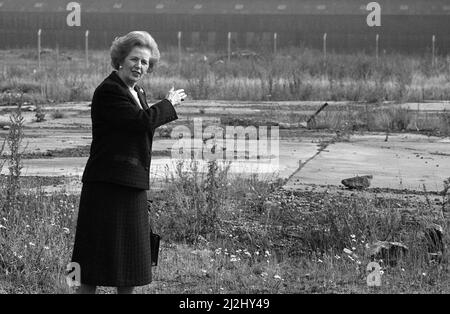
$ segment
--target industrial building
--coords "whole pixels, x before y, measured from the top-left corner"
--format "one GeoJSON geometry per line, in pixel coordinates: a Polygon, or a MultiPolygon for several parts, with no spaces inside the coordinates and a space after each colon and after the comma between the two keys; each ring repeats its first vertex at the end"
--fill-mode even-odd
{"type": "Polygon", "coordinates": [[[400,51],[410,53],[422,53],[431,49],[434,34],[437,53],[446,54],[450,52],[450,0],[377,0],[381,7],[381,26],[368,27],[366,20],[368,15],[367,4],[372,1],[354,0],[89,0],[78,0],[81,10],[81,26],[68,26],[67,17],[70,12],[66,6],[73,1],[55,0],[0,0],[0,48],[32,47],[36,45],[38,28],[42,30],[41,41],[43,47],[52,47],[83,48],[85,44],[85,32],[89,29],[89,47],[99,49],[108,48],[115,37],[132,30],[145,30],[151,33],[162,47],[178,44],[177,34],[182,31],[182,47],[201,47],[218,50],[227,47],[228,34],[230,31],[233,48],[254,48],[273,45],[275,32],[278,47],[301,46],[321,48],[323,44],[323,37],[326,32],[327,47],[331,51],[369,51],[374,49],[376,35],[379,34],[379,48],[386,51],[400,51]]]}

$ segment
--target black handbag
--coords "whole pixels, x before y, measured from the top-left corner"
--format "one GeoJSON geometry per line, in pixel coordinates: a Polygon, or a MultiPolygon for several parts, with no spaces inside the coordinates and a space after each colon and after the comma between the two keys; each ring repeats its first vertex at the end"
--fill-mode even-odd
{"type": "Polygon", "coordinates": [[[151,229],[150,230],[150,238],[151,258],[151,262],[152,266],[157,266],[158,257],[160,241],[160,236],[157,234],[153,233],[151,229]]]}
{"type": "Polygon", "coordinates": [[[161,237],[157,234],[152,232],[151,213],[151,208],[150,210],[151,205],[151,201],[147,200],[148,208],[149,219],[150,231],[150,240],[151,260],[151,265],[153,266],[157,266],[159,251],[161,237]]]}

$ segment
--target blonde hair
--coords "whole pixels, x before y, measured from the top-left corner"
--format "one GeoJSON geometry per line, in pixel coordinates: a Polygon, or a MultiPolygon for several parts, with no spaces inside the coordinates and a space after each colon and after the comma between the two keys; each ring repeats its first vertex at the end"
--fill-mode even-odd
{"type": "Polygon", "coordinates": [[[111,49],[110,47],[111,64],[114,69],[118,70],[120,65],[128,55],[134,47],[138,47],[150,49],[151,57],[148,64],[154,64],[148,68],[148,72],[151,72],[153,70],[153,66],[159,61],[160,57],[160,53],[156,42],[152,36],[146,31],[133,31],[121,37],[116,37],[112,44],[111,49]]]}

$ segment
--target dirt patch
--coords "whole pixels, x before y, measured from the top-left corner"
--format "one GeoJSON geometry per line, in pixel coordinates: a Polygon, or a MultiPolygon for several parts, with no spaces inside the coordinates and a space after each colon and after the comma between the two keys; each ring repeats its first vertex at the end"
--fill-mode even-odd
{"type": "MultiPolygon", "coordinates": [[[[71,148],[48,150],[44,152],[38,152],[34,151],[34,152],[25,153],[23,156],[24,159],[45,159],[59,157],[89,157],[90,153],[90,145],[83,146],[79,146],[71,148]]],[[[168,151],[152,151],[152,156],[165,157],[169,157],[172,152],[168,151]]]]}
{"type": "MultiPolygon", "coordinates": [[[[50,176],[46,177],[40,176],[23,176],[19,178],[19,182],[21,187],[26,189],[29,188],[37,188],[47,186],[55,186],[67,183],[69,178],[66,176],[54,176],[50,177],[50,176]]],[[[7,181],[9,177],[10,176],[1,174],[0,176],[0,180],[4,182],[8,182],[7,181]]]]}

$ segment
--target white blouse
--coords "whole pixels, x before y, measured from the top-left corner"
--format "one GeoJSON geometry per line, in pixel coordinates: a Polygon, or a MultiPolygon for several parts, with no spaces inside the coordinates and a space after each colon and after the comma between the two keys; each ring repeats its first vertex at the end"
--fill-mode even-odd
{"type": "Polygon", "coordinates": [[[134,89],[129,87],[129,89],[131,93],[136,101],[137,104],[139,105],[140,109],[143,109],[139,99],[138,94],[134,89]]]}

